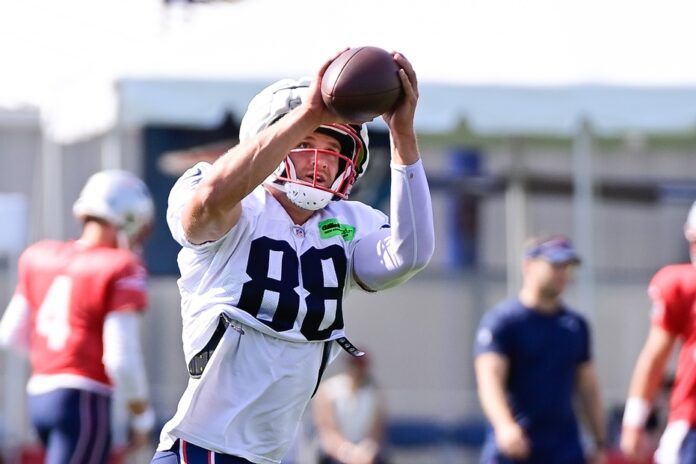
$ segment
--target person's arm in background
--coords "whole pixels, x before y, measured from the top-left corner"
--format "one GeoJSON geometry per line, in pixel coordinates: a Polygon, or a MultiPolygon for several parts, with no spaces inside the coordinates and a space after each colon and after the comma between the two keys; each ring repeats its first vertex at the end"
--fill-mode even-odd
{"type": "Polygon", "coordinates": [[[592,361],[586,361],[578,366],[577,371],[577,389],[582,411],[587,420],[589,428],[594,440],[595,450],[595,455],[591,462],[597,463],[604,462],[604,452],[606,444],[606,426],[598,379],[592,361]]]}
{"type": "Polygon", "coordinates": [[[313,414],[321,445],[321,449],[332,458],[346,464],[371,464],[377,455],[377,446],[367,446],[353,443],[344,436],[339,429],[334,414],[334,410],[329,389],[327,388],[325,384],[321,384],[313,400],[313,414]]]}
{"type": "Polygon", "coordinates": [[[103,361],[107,372],[126,399],[129,411],[131,415],[132,445],[137,448],[150,442],[150,434],[155,424],[156,417],[148,401],[148,392],[146,375],[140,339],[140,331],[141,315],[139,311],[131,310],[121,310],[109,313],[104,324],[104,350],[103,361]]]}
{"type": "Polygon", "coordinates": [[[31,332],[31,311],[30,304],[27,298],[27,281],[30,274],[29,259],[29,249],[23,252],[18,262],[18,275],[17,284],[13,296],[8,305],[0,321],[0,346],[7,349],[11,349],[18,354],[23,355],[28,355],[30,350],[31,332]]]}
{"type": "Polygon", "coordinates": [[[30,336],[30,309],[27,301],[25,297],[19,293],[15,293],[7,307],[0,322],[0,346],[4,348],[9,348],[19,354],[25,355],[29,352],[30,336]]]}
{"type": "Polygon", "coordinates": [[[377,455],[384,444],[384,434],[386,426],[386,420],[387,413],[385,407],[386,401],[380,390],[377,393],[377,402],[375,414],[373,420],[373,422],[370,428],[367,439],[361,442],[363,446],[368,448],[375,447],[377,455]]]}
{"type": "Polygon", "coordinates": [[[530,443],[522,427],[515,421],[508,402],[505,388],[509,367],[508,358],[496,352],[486,352],[478,355],[475,360],[475,369],[479,398],[484,412],[494,429],[496,441],[501,452],[513,459],[524,459],[530,454],[530,443]]]}
{"type": "Polygon", "coordinates": [[[668,360],[675,343],[676,337],[661,327],[652,325],[645,344],[638,358],[633,374],[631,382],[623,420],[621,439],[621,450],[629,459],[639,459],[643,451],[642,441],[645,424],[650,413],[650,406],[661,385],[668,360]]]}

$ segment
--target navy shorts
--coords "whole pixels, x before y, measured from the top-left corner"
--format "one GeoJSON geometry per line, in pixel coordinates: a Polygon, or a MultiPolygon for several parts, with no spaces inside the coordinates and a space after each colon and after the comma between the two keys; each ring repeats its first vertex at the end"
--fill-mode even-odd
{"type": "Polygon", "coordinates": [[[219,464],[252,464],[251,462],[240,457],[212,452],[196,445],[182,440],[177,440],[170,450],[156,452],[150,464],[208,464],[212,463],[219,464]]]}
{"type": "Polygon", "coordinates": [[[696,429],[692,428],[689,431],[683,441],[679,450],[679,463],[696,463],[696,429]]]}
{"type": "Polygon", "coordinates": [[[72,462],[84,464],[102,464],[107,462],[111,443],[111,396],[82,390],[65,388],[51,391],[43,394],[29,395],[28,402],[29,415],[41,441],[46,449],[45,464],[60,464],[72,462]]]}

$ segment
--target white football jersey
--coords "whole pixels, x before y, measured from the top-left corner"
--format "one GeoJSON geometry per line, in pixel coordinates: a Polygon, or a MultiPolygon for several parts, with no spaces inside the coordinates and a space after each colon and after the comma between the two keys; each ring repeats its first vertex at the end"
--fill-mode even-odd
{"type": "Polygon", "coordinates": [[[170,195],[167,219],[172,235],[183,247],[178,259],[181,276],[178,282],[182,300],[183,344],[187,363],[207,344],[223,312],[243,325],[244,335],[234,328],[229,328],[200,380],[191,379],[175,416],[163,429],[160,449],[165,449],[177,436],[212,450],[241,456],[258,463],[278,463],[291,443],[298,423],[316,385],[323,347],[323,342],[345,336],[341,300],[354,284],[352,255],[356,244],[362,237],[388,225],[387,215],[359,202],[338,201],[317,212],[302,226],[295,225],[282,206],[260,185],[242,201],[242,214],[237,224],[225,236],[214,242],[198,245],[187,242],[181,222],[181,212],[200,181],[212,165],[200,162],[178,180],[170,195]]]}
{"type": "Polygon", "coordinates": [[[207,163],[199,163],[181,177],[170,194],[167,218],[174,239],[184,247],[177,258],[181,275],[178,283],[182,300],[183,335],[184,347],[187,362],[206,345],[217,324],[219,313],[224,312],[234,319],[272,336],[298,342],[331,340],[344,336],[342,308],[343,297],[355,283],[352,270],[352,256],[356,243],[366,235],[388,225],[388,217],[380,211],[358,202],[338,201],[317,212],[302,226],[295,225],[280,203],[260,185],[242,201],[243,211],[237,225],[217,241],[200,245],[191,244],[186,239],[181,222],[182,209],[211,165],[207,163]]]}

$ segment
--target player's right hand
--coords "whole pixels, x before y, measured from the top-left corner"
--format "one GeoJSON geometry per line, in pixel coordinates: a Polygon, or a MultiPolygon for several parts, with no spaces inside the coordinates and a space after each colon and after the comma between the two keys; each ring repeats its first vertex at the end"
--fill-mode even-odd
{"type": "Polygon", "coordinates": [[[523,429],[515,421],[498,427],[495,431],[495,437],[499,450],[505,455],[512,459],[525,459],[529,456],[531,449],[530,443],[523,429]]]}
{"type": "Polygon", "coordinates": [[[394,107],[384,114],[382,116],[385,122],[388,126],[392,134],[411,135],[414,130],[414,121],[416,108],[419,95],[417,77],[414,69],[412,65],[405,56],[395,51],[394,58],[401,69],[399,74],[402,84],[404,95],[394,107]]]}
{"type": "Polygon", "coordinates": [[[625,458],[629,460],[629,462],[637,462],[644,458],[646,452],[645,447],[643,444],[643,430],[637,427],[623,426],[621,434],[620,447],[625,458]]]}

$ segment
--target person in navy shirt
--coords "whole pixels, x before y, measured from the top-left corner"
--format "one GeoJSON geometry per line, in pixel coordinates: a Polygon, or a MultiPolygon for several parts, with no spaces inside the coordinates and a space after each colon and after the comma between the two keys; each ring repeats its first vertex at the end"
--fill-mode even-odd
{"type": "Polygon", "coordinates": [[[502,301],[483,317],[478,329],[475,345],[475,368],[481,405],[492,427],[483,449],[481,462],[487,464],[521,463],[566,464],[586,464],[574,407],[575,392],[579,395],[579,404],[589,421],[589,428],[595,441],[595,451],[589,462],[602,462],[605,433],[605,427],[597,377],[592,363],[589,326],[583,316],[565,306],[561,298],[574,266],[580,264],[580,259],[570,240],[562,235],[531,239],[525,252],[522,287],[517,298],[502,301]]]}

